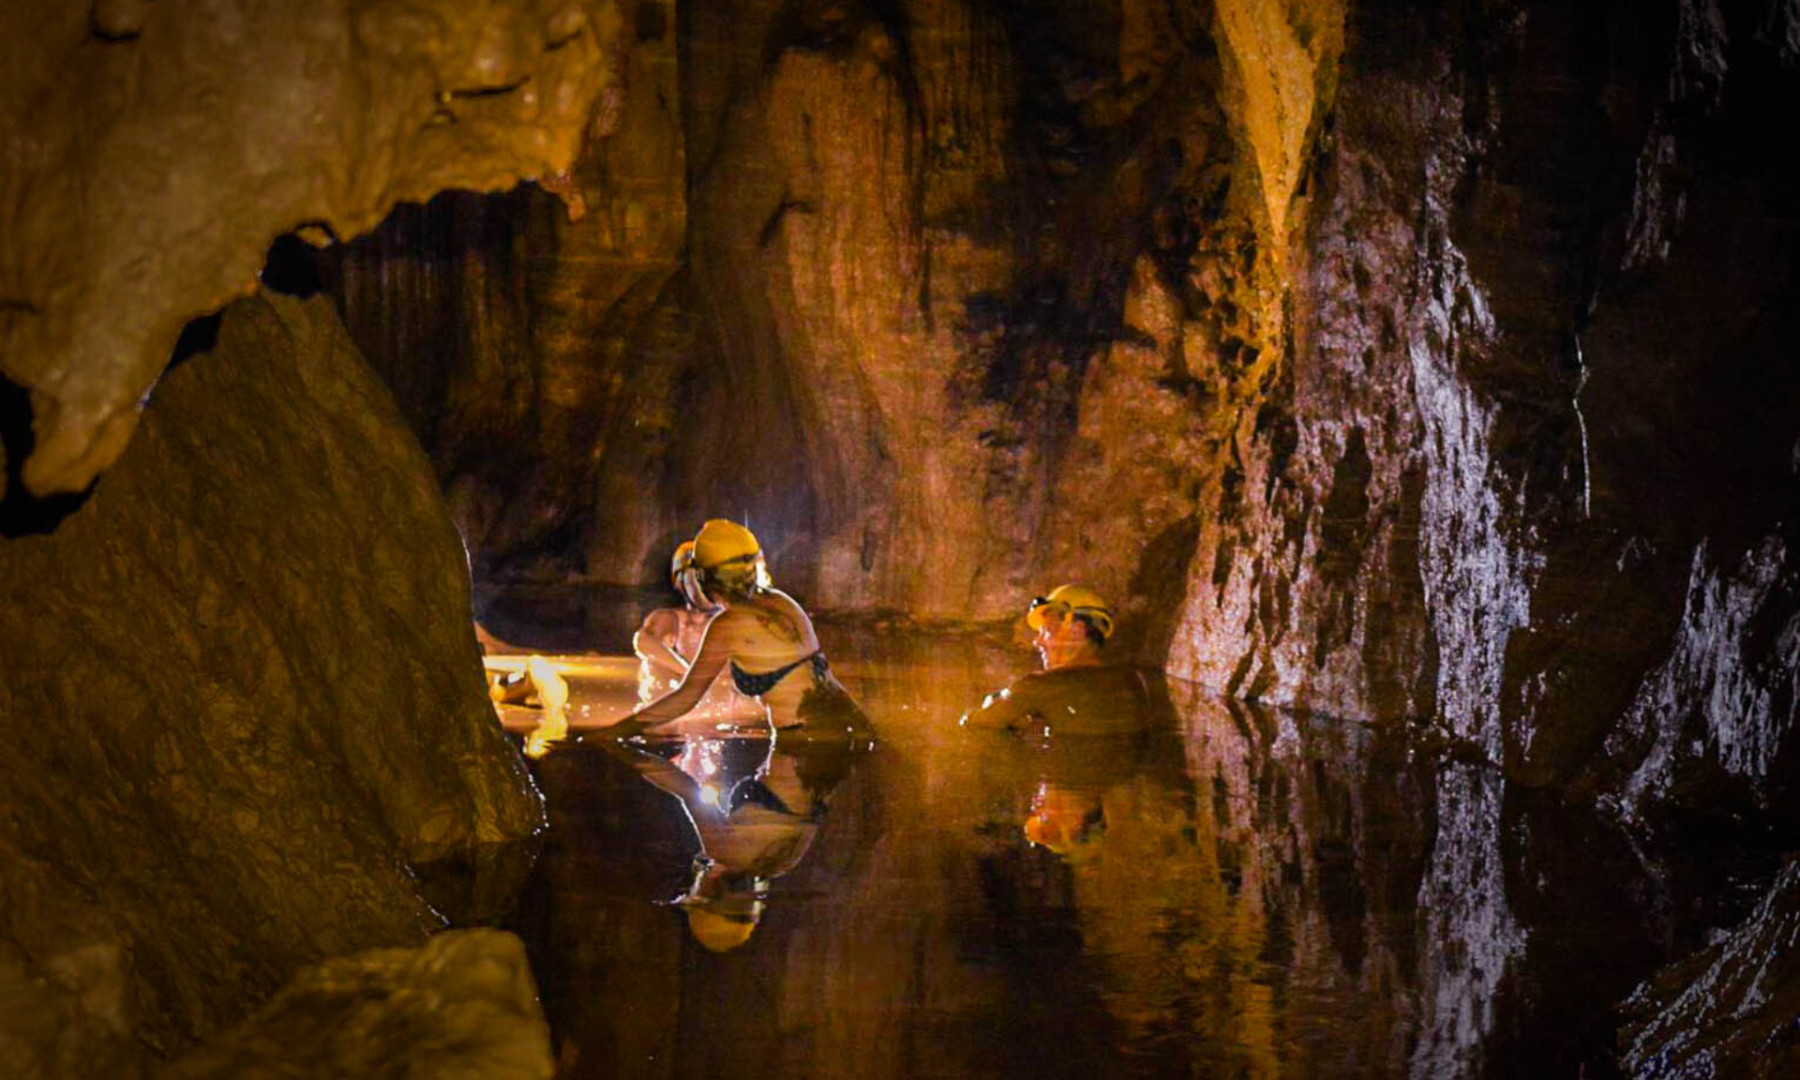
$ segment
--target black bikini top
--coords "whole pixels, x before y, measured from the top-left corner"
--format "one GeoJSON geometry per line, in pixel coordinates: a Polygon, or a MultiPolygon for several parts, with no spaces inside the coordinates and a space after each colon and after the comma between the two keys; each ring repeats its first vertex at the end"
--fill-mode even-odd
{"type": "Polygon", "coordinates": [[[758,697],[769,692],[788,674],[805,664],[811,663],[816,678],[823,678],[830,670],[822,651],[817,651],[791,663],[768,672],[752,673],[744,671],[734,660],[730,662],[732,679],[738,691],[747,696],[758,697]]]}

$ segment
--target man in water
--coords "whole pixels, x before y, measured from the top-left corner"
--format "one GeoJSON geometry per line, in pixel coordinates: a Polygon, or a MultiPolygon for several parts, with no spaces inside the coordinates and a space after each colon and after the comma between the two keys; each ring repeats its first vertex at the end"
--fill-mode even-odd
{"type": "Polygon", "coordinates": [[[1116,626],[1108,604],[1095,590],[1080,585],[1065,584],[1032,601],[1025,616],[1045,670],[1028,674],[987,698],[959,720],[963,726],[1001,728],[1041,735],[1123,735],[1142,731],[1147,724],[1148,696],[1140,675],[1131,668],[1107,664],[1103,651],[1116,626]]]}

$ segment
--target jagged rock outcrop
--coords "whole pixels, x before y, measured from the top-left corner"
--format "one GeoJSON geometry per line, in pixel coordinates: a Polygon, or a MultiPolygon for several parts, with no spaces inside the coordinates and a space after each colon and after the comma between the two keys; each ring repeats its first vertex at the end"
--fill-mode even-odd
{"type": "Polygon", "coordinates": [[[0,220],[8,241],[0,251],[0,372],[32,392],[34,444],[22,480],[35,494],[78,491],[117,457],[187,320],[254,290],[265,252],[274,237],[303,226],[313,237],[354,236],[374,226],[399,201],[424,199],[449,186],[491,190],[567,168],[585,137],[610,131],[622,108],[623,17],[613,0],[526,0],[473,6],[446,0],[337,0],[327,3],[111,0],[23,0],[0,11],[0,126],[6,133],[0,220]]]}
{"type": "Polygon", "coordinates": [[[418,1077],[477,1080],[541,1080],[553,1074],[549,1036],[521,941],[511,935],[487,929],[441,933],[419,948],[382,949],[335,958],[305,970],[249,1019],[157,1075],[182,1080],[209,1078],[418,1077]]]}
{"type": "Polygon", "coordinates": [[[596,494],[625,537],[642,531],[621,523],[637,514],[651,517],[644,529],[659,530],[657,491],[672,480],[664,446],[678,410],[673,351],[658,339],[686,333],[666,313],[683,286],[677,274],[686,233],[686,176],[674,4],[635,4],[622,34],[632,42],[622,74],[629,88],[606,139],[592,143],[558,191],[566,205],[533,185],[491,200],[460,192],[398,211],[369,239],[331,252],[323,267],[352,332],[389,383],[432,456],[480,576],[563,576],[580,572],[580,540],[596,513],[596,494]]]}
{"type": "Polygon", "coordinates": [[[1800,1040],[1795,1024],[1800,1015],[1800,965],[1793,943],[1800,934],[1800,863],[1788,863],[1751,915],[1720,942],[1666,970],[1638,989],[1626,1006],[1632,1018],[1624,1033],[1623,1065],[1629,1075],[1645,1080],[1724,1077],[1767,1078],[1786,1076],[1800,1069],[1800,1040]]]}
{"type": "Polygon", "coordinates": [[[327,301],[268,297],[237,302],[218,319],[216,346],[184,360],[164,378],[136,439],[90,499],[49,533],[0,540],[0,787],[8,793],[0,827],[0,976],[7,1000],[36,1002],[0,1017],[0,1056],[12,1075],[100,1075],[145,1053],[166,1056],[245,1014],[308,963],[366,948],[414,944],[449,920],[497,917],[523,874],[517,844],[541,826],[542,807],[517,752],[506,744],[485,694],[471,622],[466,557],[427,464],[381,383],[356,352],[327,301]]]}

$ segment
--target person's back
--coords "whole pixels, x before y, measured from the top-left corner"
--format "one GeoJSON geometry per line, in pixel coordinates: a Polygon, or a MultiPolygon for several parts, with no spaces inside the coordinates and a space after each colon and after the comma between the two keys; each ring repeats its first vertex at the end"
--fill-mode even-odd
{"type": "Polygon", "coordinates": [[[705,576],[705,590],[723,609],[710,620],[688,671],[677,689],[640,709],[615,727],[619,735],[664,727],[682,718],[699,700],[700,687],[726,674],[739,694],[759,701],[768,711],[770,723],[779,730],[808,725],[840,730],[862,726],[862,714],[830,671],[809,617],[795,600],[769,585],[759,546],[748,530],[727,521],[710,521],[696,539],[695,568],[705,576]]]}

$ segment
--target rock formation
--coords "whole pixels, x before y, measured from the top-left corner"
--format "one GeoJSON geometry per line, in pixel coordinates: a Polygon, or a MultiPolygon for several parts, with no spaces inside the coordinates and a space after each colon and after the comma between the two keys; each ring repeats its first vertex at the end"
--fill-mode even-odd
{"type": "Polygon", "coordinates": [[[186,1080],[214,1078],[354,1076],[367,1078],[425,1076],[474,1080],[539,1080],[552,1074],[548,1035],[522,945],[514,936],[489,930],[446,931],[419,948],[380,949],[331,960],[307,969],[248,1020],[159,1075],[186,1080]]]}
{"type": "Polygon", "coordinates": [[[524,868],[518,845],[541,825],[541,807],[518,754],[505,743],[485,695],[471,623],[466,558],[426,463],[378,379],[358,356],[324,297],[303,303],[277,296],[237,302],[218,321],[216,347],[188,358],[164,378],[136,438],[90,499],[49,534],[0,540],[0,711],[7,748],[0,758],[7,813],[0,817],[0,985],[34,1004],[0,1019],[0,1057],[10,1075],[101,1075],[145,1052],[162,1057],[241,1017],[306,964],[366,948],[415,944],[450,920],[493,918],[505,910],[524,868]]]}
{"type": "Polygon", "coordinates": [[[120,453],[180,331],[188,321],[254,289],[265,251],[276,236],[301,227],[320,241],[364,233],[401,200],[422,200],[447,186],[491,190],[565,169],[586,136],[608,132],[621,105],[621,19],[616,2],[537,0],[475,6],[447,0],[334,0],[329,3],[103,0],[88,4],[27,0],[0,12],[5,78],[0,121],[10,143],[0,181],[7,246],[0,253],[0,372],[33,391],[35,445],[23,469],[24,483],[37,495],[81,490],[120,453]]]}
{"type": "Polygon", "coordinates": [[[1640,989],[1627,1005],[1634,1018],[1626,1032],[1624,1062],[1631,1075],[1643,1078],[1706,1076],[1779,1077],[1793,1072],[1800,1063],[1793,1018],[1800,1013],[1800,985],[1792,958],[1795,937],[1800,930],[1800,864],[1789,863],[1748,919],[1719,943],[1667,971],[1640,989]]]}

